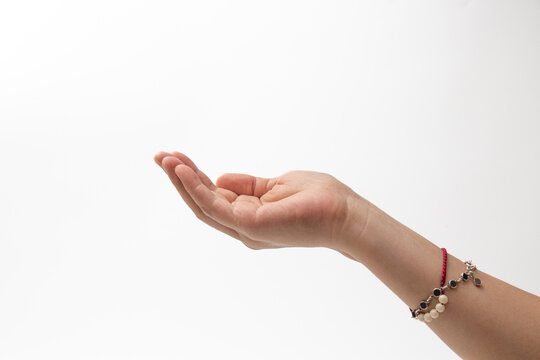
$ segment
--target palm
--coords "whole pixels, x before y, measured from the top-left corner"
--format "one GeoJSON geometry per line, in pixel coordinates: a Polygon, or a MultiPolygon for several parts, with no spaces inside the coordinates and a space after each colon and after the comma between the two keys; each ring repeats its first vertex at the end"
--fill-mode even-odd
{"type": "Polygon", "coordinates": [[[261,178],[243,174],[223,174],[215,184],[186,156],[180,153],[159,153],[154,159],[163,168],[186,202],[199,218],[211,226],[242,241],[249,247],[255,249],[294,246],[323,246],[334,240],[339,232],[340,227],[347,212],[347,196],[353,191],[328,174],[309,171],[292,171],[275,178],[261,178]]]}

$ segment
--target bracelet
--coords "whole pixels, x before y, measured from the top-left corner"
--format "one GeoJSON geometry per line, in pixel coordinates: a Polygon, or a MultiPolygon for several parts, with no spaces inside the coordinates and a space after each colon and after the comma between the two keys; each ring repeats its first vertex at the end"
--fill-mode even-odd
{"type": "MultiPolygon", "coordinates": [[[[440,283],[440,287],[443,287],[444,283],[445,285],[446,277],[447,257],[447,252],[445,248],[441,248],[443,255],[443,262],[441,279],[440,283]]],[[[416,315],[412,309],[410,307],[409,309],[411,312],[413,317],[416,317],[416,315]]],[[[441,292],[444,294],[444,291],[441,292]]]]}
{"type": "Polygon", "coordinates": [[[466,281],[470,278],[472,279],[474,284],[478,287],[482,285],[482,281],[474,275],[474,270],[476,270],[476,266],[472,264],[472,259],[464,262],[467,268],[465,272],[463,272],[457,280],[451,280],[444,286],[433,289],[432,294],[425,300],[420,303],[419,308],[411,311],[412,315],[412,318],[428,323],[432,321],[433,319],[438,318],[440,313],[444,312],[446,304],[448,303],[448,296],[442,292],[448,288],[455,289],[461,281],[466,281]],[[438,302],[433,310],[427,311],[430,302],[434,297],[438,297],[438,302]]]}

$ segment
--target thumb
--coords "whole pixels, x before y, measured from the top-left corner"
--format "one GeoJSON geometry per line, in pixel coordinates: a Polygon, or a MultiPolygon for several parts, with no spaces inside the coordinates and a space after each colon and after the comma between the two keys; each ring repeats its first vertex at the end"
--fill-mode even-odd
{"type": "Polygon", "coordinates": [[[247,174],[231,173],[225,173],[218,178],[216,182],[216,187],[228,189],[239,195],[247,195],[259,197],[265,194],[272,186],[272,179],[252,176],[247,174]]]}

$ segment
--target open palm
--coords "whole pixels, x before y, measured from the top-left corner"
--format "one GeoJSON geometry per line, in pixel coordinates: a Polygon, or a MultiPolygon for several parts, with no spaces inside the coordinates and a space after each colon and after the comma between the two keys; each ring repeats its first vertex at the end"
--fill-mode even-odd
{"type": "Polygon", "coordinates": [[[184,154],[177,152],[159,152],[153,159],[163,168],[182,197],[198,218],[213,227],[241,241],[251,249],[258,249],[297,246],[323,246],[337,249],[350,208],[350,199],[358,195],[348,187],[329,174],[310,171],[291,171],[274,178],[262,178],[244,174],[226,173],[219,177],[215,184],[184,154]]]}

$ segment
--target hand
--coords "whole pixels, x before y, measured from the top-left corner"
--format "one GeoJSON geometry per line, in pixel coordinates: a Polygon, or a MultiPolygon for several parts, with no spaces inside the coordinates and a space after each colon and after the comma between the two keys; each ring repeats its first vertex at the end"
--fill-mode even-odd
{"type": "Polygon", "coordinates": [[[322,246],[331,248],[350,256],[342,251],[342,242],[352,217],[351,213],[358,205],[358,200],[363,199],[351,189],[329,174],[310,171],[291,171],[274,178],[262,178],[244,174],[226,173],[219,177],[215,184],[184,154],[176,152],[161,152],[155,155],[154,159],[164,170],[182,197],[198,218],[207,224],[239,240],[252,249],[262,249],[300,246],[307,247],[322,246]]]}

